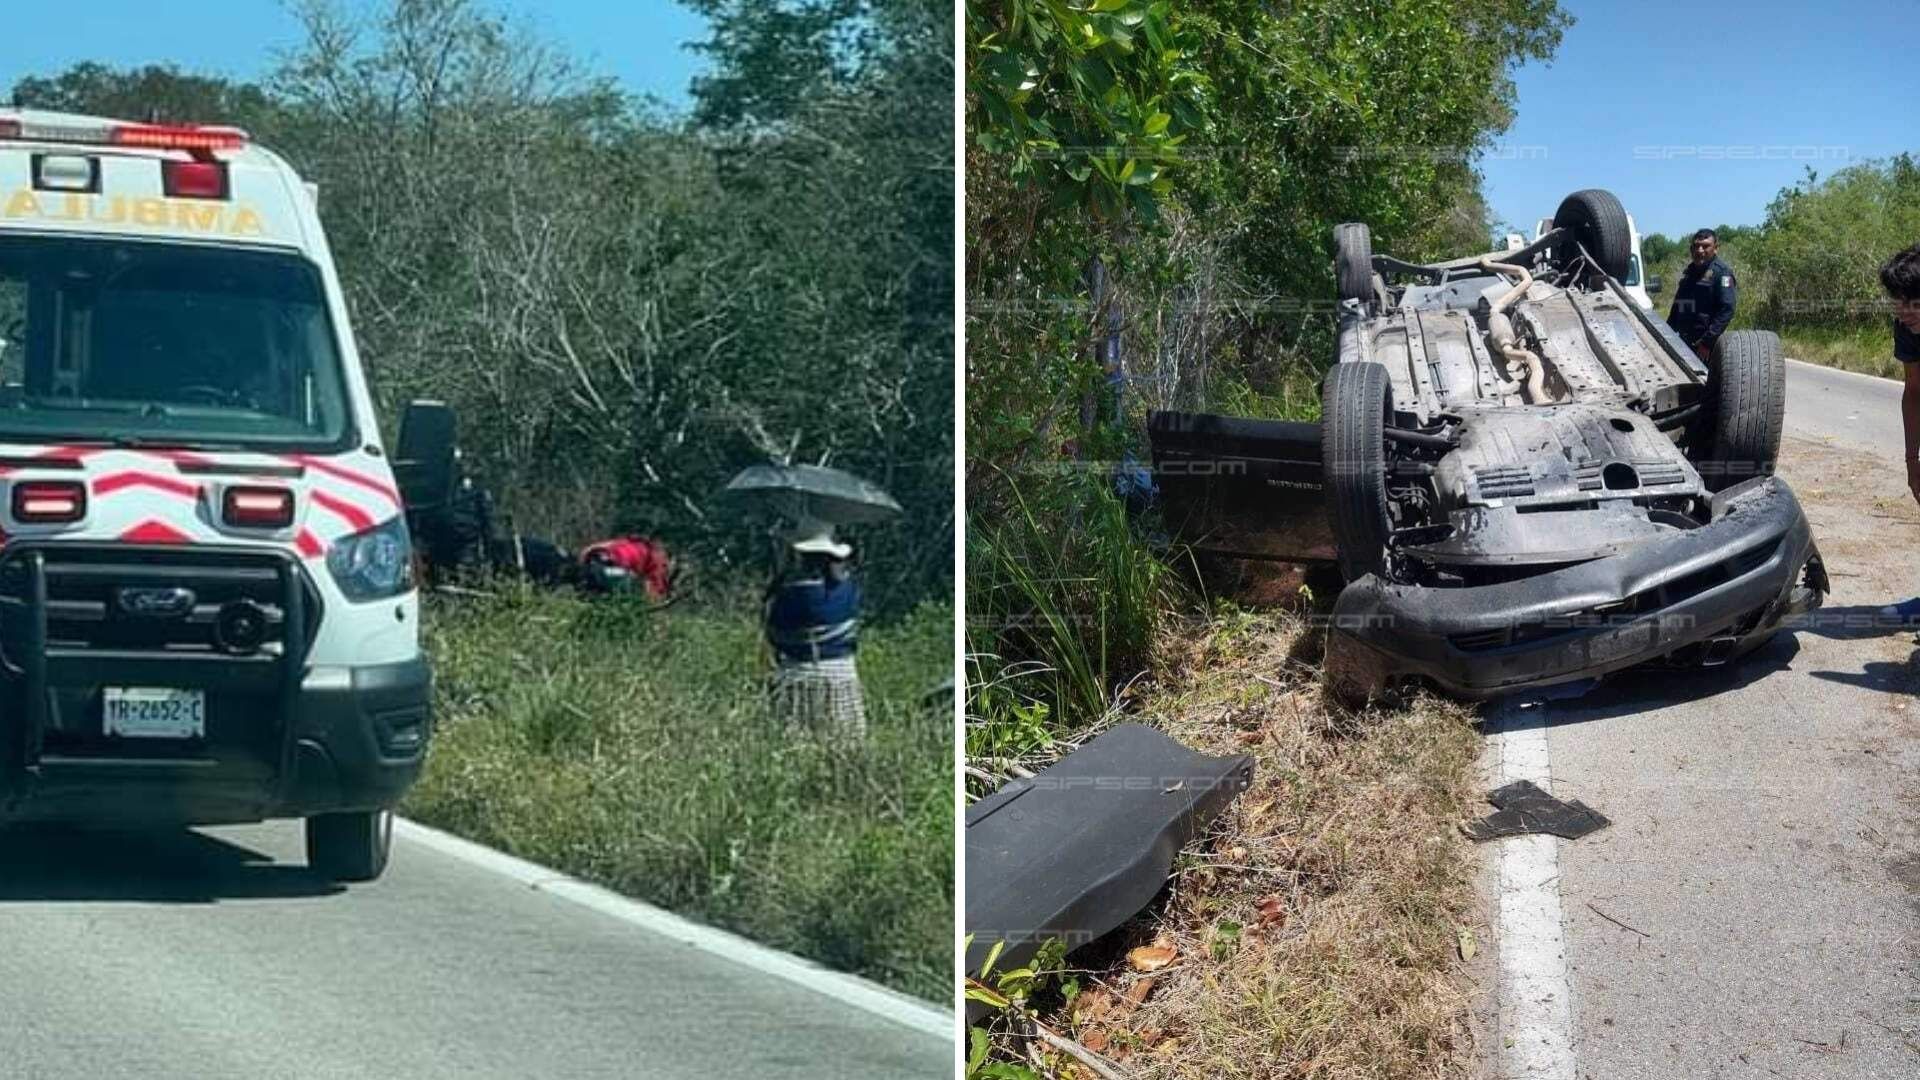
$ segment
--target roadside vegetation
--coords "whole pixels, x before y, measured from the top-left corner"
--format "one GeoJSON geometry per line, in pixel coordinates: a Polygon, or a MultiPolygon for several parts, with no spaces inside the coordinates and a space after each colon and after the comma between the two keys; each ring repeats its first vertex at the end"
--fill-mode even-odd
{"type": "Polygon", "coordinates": [[[976,798],[1022,770],[1040,769],[1112,722],[1152,722],[1198,748],[1256,754],[1256,784],[1178,864],[1172,885],[1134,922],[1102,943],[987,981],[1021,999],[974,1030],[969,1073],[979,1077],[1094,1076],[1045,1032],[1078,1038],[1138,1076],[1438,1076],[1464,1069],[1465,994],[1454,958],[1470,918],[1469,853],[1450,829],[1470,782],[1475,740],[1465,711],[1425,699],[1404,712],[1345,715],[1321,702],[1317,672],[1329,595],[1296,582],[1268,594],[1291,605],[1255,616],[1237,608],[1162,531],[1147,496],[1146,412],[1169,408],[1313,419],[1333,342],[1332,225],[1369,221],[1376,249],[1421,259],[1483,247],[1492,231],[1474,163],[1512,120],[1514,66],[1551,56],[1569,19],[1551,0],[1506,0],[1466,18],[1446,0],[1385,5],[1110,1],[1076,4],[975,0],[967,5],[967,377],[968,795],[976,798]],[[1142,945],[1161,967],[1143,969],[1126,955],[1142,945]]]}
{"type": "MultiPolygon", "coordinates": [[[[1732,327],[1774,330],[1781,336],[1787,357],[1897,379],[1902,365],[1892,357],[1891,309],[1877,278],[1878,267],[1892,254],[1920,240],[1920,166],[1909,153],[1888,159],[1861,161],[1822,177],[1810,168],[1803,181],[1779,192],[1759,226],[1715,226],[1723,258],[1739,277],[1739,301],[1732,327]]],[[[1643,256],[1651,273],[1662,276],[1665,291],[1654,299],[1663,313],[1671,303],[1673,288],[1689,258],[1690,233],[1675,238],[1655,233],[1642,239],[1643,256]]]]}
{"type": "MultiPolygon", "coordinates": [[[[976,1028],[972,1077],[1059,1076],[1087,1080],[1096,1075],[1071,1053],[1032,1037],[1034,1021],[1121,1067],[1129,1077],[1204,1080],[1277,1077],[1380,1078],[1466,1076],[1477,1048],[1466,1017],[1470,992],[1458,965],[1486,940],[1472,878],[1473,856],[1456,823],[1472,812],[1479,744],[1470,707],[1423,695],[1404,709],[1348,715],[1322,701],[1318,675],[1321,633],[1300,610],[1245,610],[1223,603],[1206,612],[1167,618],[1152,670],[1131,684],[1120,706],[1127,721],[1154,724],[1198,751],[1254,757],[1254,784],[1231,805],[1208,836],[1180,854],[1163,897],[1120,930],[1069,956],[1043,952],[1031,975],[986,984],[1017,999],[976,1028]]],[[[971,749],[978,768],[1015,767],[971,749]]]]}
{"type": "Polygon", "coordinates": [[[953,609],[934,601],[864,634],[859,661],[867,695],[870,741],[862,749],[835,749],[786,735],[770,718],[759,678],[765,671],[756,607],[744,598],[715,597],[657,610],[641,599],[582,600],[499,581],[488,596],[435,597],[425,621],[436,677],[436,741],[425,776],[402,810],[423,822],[935,1001],[951,997],[953,830],[951,696],[936,692],[951,670],[953,609]]]}
{"type": "Polygon", "coordinates": [[[11,94],[20,105],[110,116],[241,125],[319,186],[319,208],[353,313],[356,337],[383,421],[395,425],[407,400],[433,397],[456,408],[466,466],[496,491],[520,529],[570,543],[634,529],[660,538],[710,575],[751,572],[763,538],[713,504],[713,494],[740,468],[773,456],[837,465],[881,484],[903,504],[912,525],[861,536],[873,598],[896,611],[952,592],[952,270],[951,17],[926,0],[850,0],[789,6],[753,0],[688,0],[714,27],[701,49],[711,65],[684,112],[629,95],[478,0],[297,0],[307,37],[258,85],[152,67],[121,71],[93,63],[18,80],[11,94]]]}
{"type": "Polygon", "coordinates": [[[706,68],[684,110],[629,95],[479,0],[296,0],[306,39],[257,84],[160,67],[124,71],[93,63],[18,79],[11,96],[21,106],[133,119],[240,125],[314,182],[378,409],[390,426],[414,397],[446,401],[458,412],[464,465],[519,530],[572,546],[632,531],[665,541],[689,598],[662,612],[487,583],[488,597],[434,598],[425,622],[439,687],[437,745],[407,811],[450,830],[939,1001],[951,997],[951,708],[920,703],[951,672],[953,522],[951,9],[928,0],[685,0],[710,21],[706,68]],[[733,472],[772,457],[837,465],[886,487],[906,509],[904,524],[860,533],[870,630],[860,653],[873,737],[865,752],[838,756],[770,730],[763,696],[756,593],[766,579],[764,530],[713,500],[733,472]]]}

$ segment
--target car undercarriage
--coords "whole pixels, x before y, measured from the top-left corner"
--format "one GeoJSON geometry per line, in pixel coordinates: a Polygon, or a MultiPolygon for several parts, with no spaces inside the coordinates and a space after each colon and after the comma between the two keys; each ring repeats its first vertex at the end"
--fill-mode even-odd
{"type": "Polygon", "coordinates": [[[1593,189],[1568,196],[1545,235],[1523,248],[1422,265],[1374,254],[1365,225],[1337,227],[1338,355],[1324,382],[1318,425],[1183,413],[1156,413],[1148,423],[1168,522],[1195,549],[1242,558],[1337,562],[1346,583],[1335,604],[1326,660],[1329,689],[1354,702],[1424,683],[1470,699],[1590,679],[1642,663],[1718,664],[1762,644],[1787,617],[1818,607],[1828,585],[1804,515],[1788,486],[1772,476],[1784,411],[1784,362],[1772,333],[1734,330],[1721,337],[1705,361],[1620,286],[1627,258],[1626,214],[1611,194],[1593,189]]]}

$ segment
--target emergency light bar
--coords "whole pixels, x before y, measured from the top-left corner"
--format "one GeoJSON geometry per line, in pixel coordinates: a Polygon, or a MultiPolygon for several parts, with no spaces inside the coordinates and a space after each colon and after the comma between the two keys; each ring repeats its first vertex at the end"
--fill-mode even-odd
{"type": "Polygon", "coordinates": [[[137,124],[122,123],[90,126],[36,122],[15,118],[0,118],[0,140],[25,141],[182,150],[198,153],[245,148],[249,141],[248,133],[238,128],[221,126],[137,124]]]}

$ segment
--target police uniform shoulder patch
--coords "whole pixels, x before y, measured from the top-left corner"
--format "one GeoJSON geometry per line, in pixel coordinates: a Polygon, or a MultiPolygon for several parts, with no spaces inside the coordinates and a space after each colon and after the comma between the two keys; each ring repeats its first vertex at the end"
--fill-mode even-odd
{"type": "Polygon", "coordinates": [[[1722,287],[1731,287],[1733,281],[1732,277],[1729,273],[1728,275],[1722,275],[1720,279],[1720,283],[1722,287]]]}

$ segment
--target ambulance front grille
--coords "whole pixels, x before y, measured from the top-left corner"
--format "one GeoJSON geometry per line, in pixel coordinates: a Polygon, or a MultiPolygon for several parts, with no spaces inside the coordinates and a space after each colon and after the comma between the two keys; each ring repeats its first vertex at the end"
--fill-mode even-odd
{"type": "MultiPolygon", "coordinates": [[[[165,545],[109,545],[41,544],[46,593],[46,640],[49,648],[217,657],[240,651],[222,644],[215,631],[223,609],[250,603],[264,616],[265,635],[254,653],[278,654],[285,640],[285,599],[282,574],[294,574],[303,597],[304,642],[312,642],[321,617],[321,599],[302,567],[280,554],[165,545]],[[122,597],[129,590],[184,590],[192,595],[190,607],[177,613],[143,613],[132,610],[122,597]]],[[[29,615],[32,569],[25,557],[0,560],[0,611],[9,624],[29,615]]]]}

